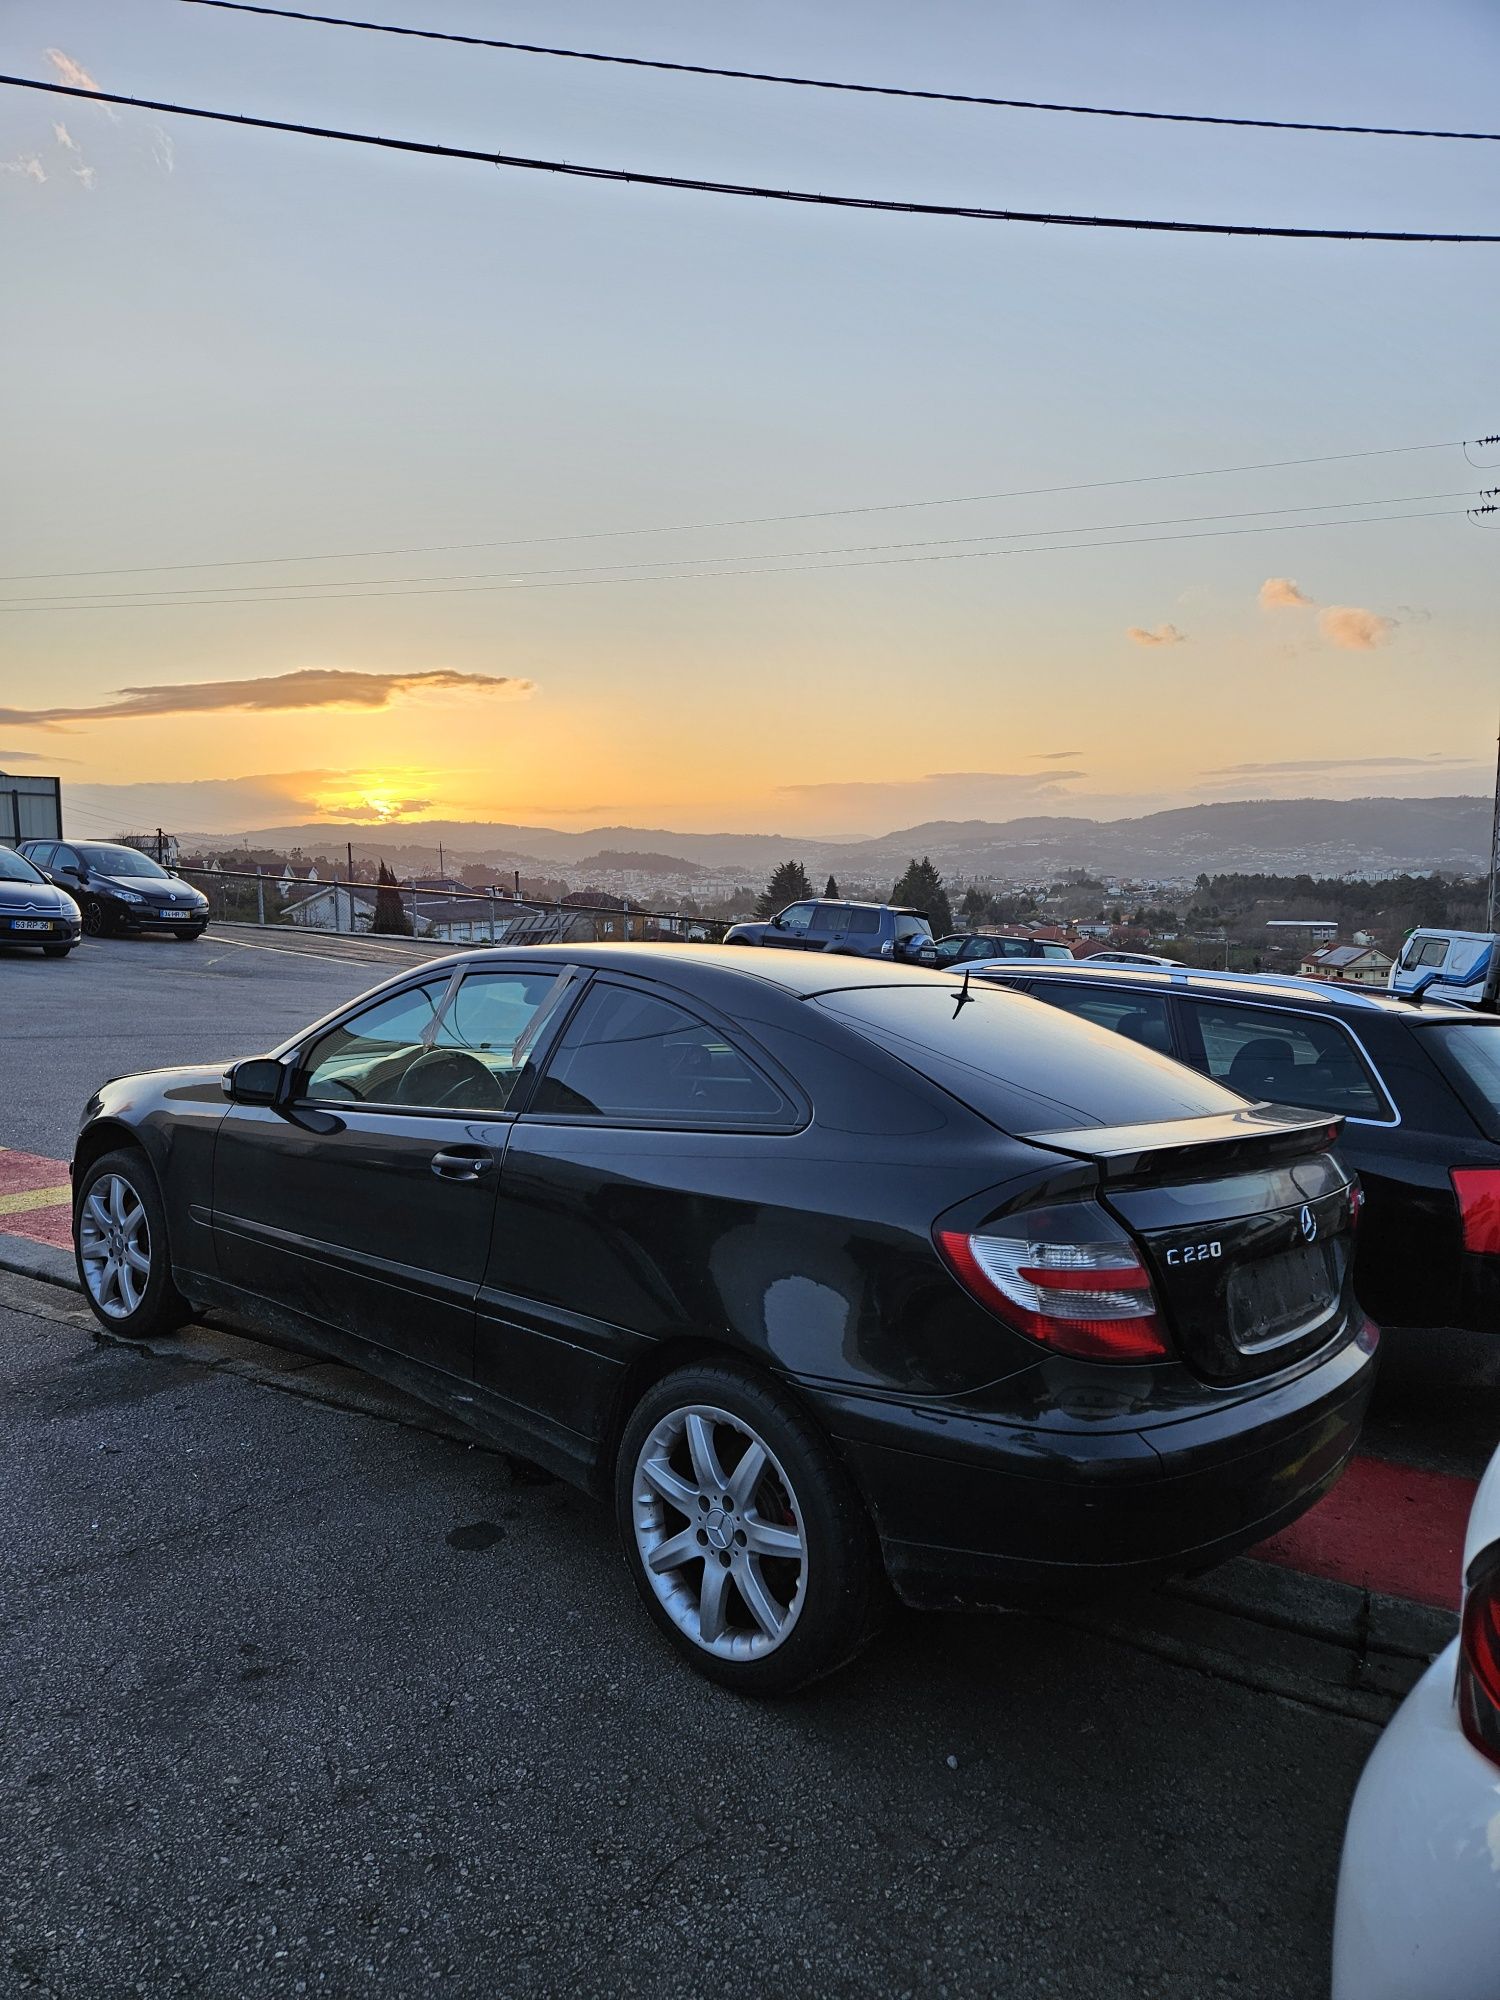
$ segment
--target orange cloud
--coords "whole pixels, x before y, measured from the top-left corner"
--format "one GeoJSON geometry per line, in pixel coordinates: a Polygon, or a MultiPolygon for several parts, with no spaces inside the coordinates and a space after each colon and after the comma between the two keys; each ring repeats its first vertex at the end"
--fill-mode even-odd
{"type": "Polygon", "coordinates": [[[1174,624],[1166,623],[1153,630],[1137,627],[1128,628],[1126,636],[1135,644],[1146,647],[1181,644],[1186,642],[1186,636],[1174,624]]]}
{"type": "Polygon", "coordinates": [[[1294,580],[1284,577],[1275,577],[1264,580],[1258,595],[1260,605],[1266,609],[1299,608],[1310,607],[1316,602],[1303,593],[1294,580]]]}
{"type": "Polygon", "coordinates": [[[1349,650],[1374,650],[1396,626],[1396,620],[1368,609],[1342,606],[1327,607],[1319,613],[1318,624],[1321,634],[1334,646],[1349,650]]]}

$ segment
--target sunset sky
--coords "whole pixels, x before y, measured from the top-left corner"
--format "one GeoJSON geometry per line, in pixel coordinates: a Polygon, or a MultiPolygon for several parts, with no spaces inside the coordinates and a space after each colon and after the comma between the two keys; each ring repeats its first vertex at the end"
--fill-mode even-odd
{"type": "MultiPolygon", "coordinates": [[[[819,210],[500,171],[0,90],[0,214],[5,270],[0,769],[60,772],[81,833],[146,822],[205,832],[374,815],[860,835],[936,818],[1130,812],[1215,797],[1488,791],[1500,694],[1500,536],[1462,513],[1500,473],[1472,468],[1454,441],[1500,430],[1495,364],[1500,248],[1192,239],[819,210]],[[1163,475],[1377,450],[1391,455],[1223,476],[1163,475]]],[[[580,162],[817,190],[1025,208],[1283,224],[1493,230],[1500,211],[1500,145],[1212,129],[852,97],[491,52],[232,15],[171,0],[11,0],[0,16],[0,69],[161,99],[580,162]]],[[[1092,103],[1286,118],[1496,129],[1500,15],[1489,0],[1266,0],[1254,9],[1078,0],[730,4],[351,0],[351,15],[678,60],[1092,103]]]]}

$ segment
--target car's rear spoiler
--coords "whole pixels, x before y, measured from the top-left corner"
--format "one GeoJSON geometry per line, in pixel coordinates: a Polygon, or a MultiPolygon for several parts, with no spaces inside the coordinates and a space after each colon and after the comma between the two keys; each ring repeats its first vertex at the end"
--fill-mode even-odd
{"type": "Polygon", "coordinates": [[[1028,1142],[1097,1164],[1108,1181],[1263,1165],[1320,1150],[1337,1142],[1343,1119],[1274,1105],[1252,1105],[1232,1112],[1136,1125],[1027,1133],[1028,1142]]]}

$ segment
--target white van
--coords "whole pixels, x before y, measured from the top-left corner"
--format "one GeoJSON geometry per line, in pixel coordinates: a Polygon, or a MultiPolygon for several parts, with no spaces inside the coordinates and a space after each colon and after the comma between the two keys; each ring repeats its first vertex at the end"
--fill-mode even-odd
{"type": "Polygon", "coordinates": [[[1410,933],[1388,977],[1388,990],[1395,994],[1427,993],[1432,999],[1494,1009],[1500,992],[1500,935],[1438,928],[1419,928],[1410,933]]]}

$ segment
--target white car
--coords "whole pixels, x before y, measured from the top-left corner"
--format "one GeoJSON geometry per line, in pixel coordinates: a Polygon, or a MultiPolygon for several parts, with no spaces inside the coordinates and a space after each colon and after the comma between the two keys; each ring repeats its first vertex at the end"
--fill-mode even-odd
{"type": "Polygon", "coordinates": [[[1493,2000],[1500,1991],[1500,1457],[1497,1450],[1474,1497],[1464,1548],[1465,1590],[1461,1630],[1405,1699],[1376,1745],[1358,1784],[1346,1829],[1338,1885],[1334,1935],[1332,2000],[1493,2000]]]}
{"type": "Polygon", "coordinates": [[[1105,950],[1091,953],[1081,962],[1088,964],[1117,965],[1150,968],[1182,968],[1185,962],[1174,958],[1151,953],[1123,950],[1105,950]]]}

